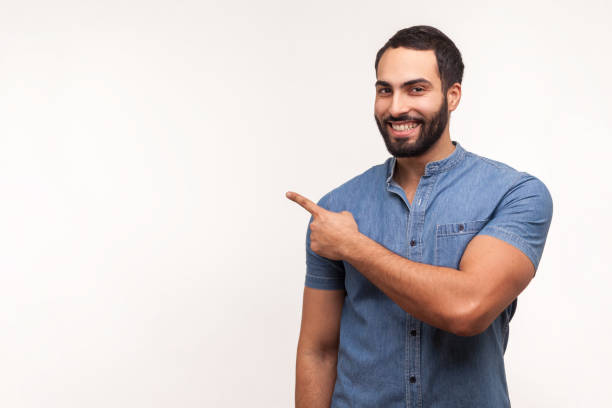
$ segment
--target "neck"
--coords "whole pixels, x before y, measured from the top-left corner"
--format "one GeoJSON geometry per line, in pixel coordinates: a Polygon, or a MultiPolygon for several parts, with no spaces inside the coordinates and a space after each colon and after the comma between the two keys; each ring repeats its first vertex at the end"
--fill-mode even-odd
{"type": "Polygon", "coordinates": [[[455,148],[451,141],[449,132],[445,132],[433,146],[422,155],[413,157],[400,157],[396,158],[396,166],[394,174],[394,179],[402,186],[413,183],[418,182],[425,172],[425,168],[428,163],[441,160],[452,154],[455,148]]]}

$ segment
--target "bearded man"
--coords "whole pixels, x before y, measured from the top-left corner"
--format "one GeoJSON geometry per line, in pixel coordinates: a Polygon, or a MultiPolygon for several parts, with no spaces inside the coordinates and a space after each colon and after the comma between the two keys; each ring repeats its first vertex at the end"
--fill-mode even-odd
{"type": "Polygon", "coordinates": [[[312,214],[306,236],[306,275],[296,369],[296,407],[424,407],[510,407],[503,357],[509,337],[509,324],[517,308],[517,298],[535,275],[542,254],[552,216],[552,199],[545,185],[534,176],[468,151],[450,137],[449,118],[460,102],[464,66],[459,50],[446,35],[431,26],[416,26],[398,31],[377,53],[375,63],[376,77],[375,120],[391,157],[325,194],[317,204],[292,191],[286,195],[312,214]]]}

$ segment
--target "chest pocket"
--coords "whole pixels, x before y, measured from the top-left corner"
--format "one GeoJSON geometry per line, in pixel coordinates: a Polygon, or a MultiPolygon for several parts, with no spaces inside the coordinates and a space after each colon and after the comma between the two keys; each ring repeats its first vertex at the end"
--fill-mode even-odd
{"type": "Polygon", "coordinates": [[[486,224],[489,220],[478,220],[459,223],[442,224],[436,225],[435,251],[434,260],[434,264],[438,266],[442,266],[454,268],[458,268],[462,256],[469,242],[486,224]]]}

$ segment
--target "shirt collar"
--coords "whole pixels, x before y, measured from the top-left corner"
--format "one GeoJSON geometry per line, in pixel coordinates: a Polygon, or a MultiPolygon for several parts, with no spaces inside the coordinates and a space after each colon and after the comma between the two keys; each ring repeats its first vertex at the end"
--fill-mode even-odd
{"type": "MultiPolygon", "coordinates": [[[[449,170],[458,164],[464,157],[466,152],[457,141],[452,141],[453,145],[455,145],[455,150],[447,157],[438,161],[428,162],[425,168],[424,176],[429,176],[444,172],[449,170]]],[[[387,184],[391,183],[395,169],[396,157],[392,156],[388,161],[387,169],[387,178],[386,180],[387,184]]]]}

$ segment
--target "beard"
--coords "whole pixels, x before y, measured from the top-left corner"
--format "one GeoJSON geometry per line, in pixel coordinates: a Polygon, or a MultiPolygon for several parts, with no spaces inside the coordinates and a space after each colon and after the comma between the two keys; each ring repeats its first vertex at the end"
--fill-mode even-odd
{"type": "Polygon", "coordinates": [[[440,108],[433,116],[430,120],[425,120],[411,116],[407,114],[395,118],[391,116],[384,117],[381,124],[375,114],[375,120],[379,130],[383,138],[387,149],[392,156],[399,157],[413,157],[422,155],[430,149],[440,138],[448,122],[449,117],[449,113],[447,109],[447,98],[445,96],[440,108]],[[420,127],[418,137],[413,144],[409,144],[407,139],[401,139],[393,141],[387,127],[387,122],[400,121],[406,121],[413,120],[419,123],[420,127]]]}

